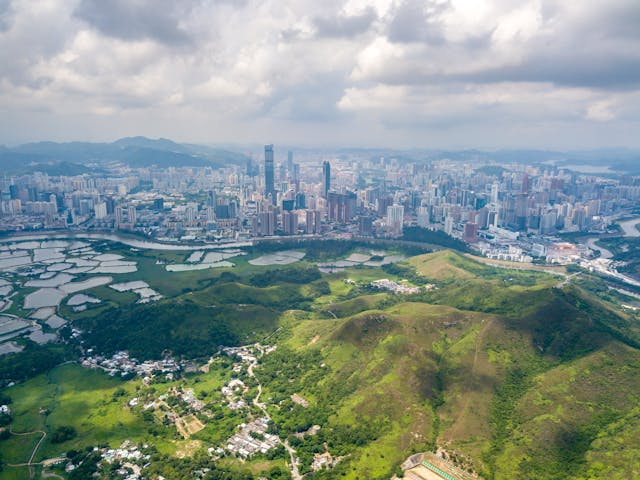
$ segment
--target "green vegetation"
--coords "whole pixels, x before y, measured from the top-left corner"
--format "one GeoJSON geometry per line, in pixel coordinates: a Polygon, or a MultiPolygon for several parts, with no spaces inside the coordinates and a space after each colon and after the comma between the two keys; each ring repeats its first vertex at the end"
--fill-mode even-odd
{"type": "MultiPolygon", "coordinates": [[[[73,356],[71,347],[30,347],[22,354],[0,358],[0,374],[26,381],[2,391],[12,402],[11,428],[14,433],[0,441],[4,464],[26,462],[44,430],[48,435],[36,455],[37,461],[64,453],[84,460],[82,470],[64,478],[109,478],[110,470],[97,464],[90,446],[119,446],[123,440],[150,445],[148,475],[169,478],[193,478],[192,472],[207,467],[206,479],[288,478],[289,455],[282,446],[243,462],[225,454],[213,462],[206,448],[222,446],[240,423],[264,415],[251,401],[259,395],[272,419],[267,428],[295,449],[300,471],[307,479],[389,479],[409,454],[444,447],[455,464],[495,480],[517,478],[581,480],[600,478],[633,478],[638,470],[640,419],[640,332],[637,314],[620,307],[632,297],[607,288],[598,278],[582,272],[570,285],[556,288],[562,278],[544,272],[486,265],[467,256],[444,250],[380,268],[356,267],[325,276],[306,261],[284,267],[250,267],[243,257],[232,270],[171,274],[171,286],[162,274],[147,281],[169,297],[154,304],[117,308],[117,295],[73,320],[84,331],[84,343],[106,353],[124,349],[140,359],[160,358],[166,351],[208,367],[173,380],[158,375],[149,385],[136,378],[125,381],[69,363],[50,370],[47,361],[58,363],[73,356]],[[188,414],[185,404],[172,392],[190,390],[205,406],[209,415],[195,415],[205,426],[187,440],[182,438],[164,413],[188,414]],[[222,356],[206,361],[223,345],[241,345],[260,341],[278,348],[260,358],[253,370],[255,378],[236,359],[222,356]],[[369,282],[384,277],[417,285],[433,284],[435,288],[404,296],[368,291],[369,282]],[[237,393],[249,406],[243,410],[230,410],[220,389],[232,379],[242,379],[245,387],[237,393]],[[314,455],[329,453],[335,464],[330,470],[312,471],[314,455]],[[143,407],[162,396],[167,406],[154,412],[143,407]],[[19,376],[10,376],[11,365],[18,365],[19,376]]],[[[328,245],[332,256],[342,258],[356,250],[343,241],[328,245]]],[[[27,478],[26,468],[5,466],[0,478],[27,478]]],[[[150,253],[138,253],[148,272],[162,270],[150,253]]],[[[162,253],[172,261],[183,261],[184,253],[162,253]]],[[[327,251],[306,256],[326,259],[327,251]]]]}
{"type": "Polygon", "coordinates": [[[462,252],[468,251],[468,247],[464,242],[453,237],[439,230],[430,230],[415,226],[413,227],[405,227],[403,230],[403,234],[401,240],[412,242],[416,242],[439,246],[456,250],[462,252]]]}
{"type": "Polygon", "coordinates": [[[11,380],[14,381],[21,381],[32,377],[46,371],[70,357],[71,354],[64,347],[39,346],[29,341],[24,351],[17,353],[0,356],[0,385],[11,380]]]}

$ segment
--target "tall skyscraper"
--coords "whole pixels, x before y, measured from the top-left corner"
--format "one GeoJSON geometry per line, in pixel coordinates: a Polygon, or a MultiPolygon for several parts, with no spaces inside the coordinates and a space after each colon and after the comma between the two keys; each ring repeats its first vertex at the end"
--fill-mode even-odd
{"type": "Polygon", "coordinates": [[[265,174],[265,197],[271,195],[271,201],[274,205],[276,201],[276,194],[274,184],[274,155],[273,144],[269,145],[265,145],[265,166],[264,170],[265,174]]]}
{"type": "Polygon", "coordinates": [[[287,169],[290,177],[292,176],[293,168],[293,153],[292,151],[288,151],[287,169]]]}
{"type": "Polygon", "coordinates": [[[387,207],[387,227],[390,234],[395,237],[402,235],[404,212],[404,206],[395,204],[387,207]]]}
{"type": "Polygon", "coordinates": [[[209,207],[215,207],[216,205],[216,196],[215,191],[211,190],[210,189],[207,193],[206,202],[206,206],[209,207]]]}
{"type": "Polygon", "coordinates": [[[329,161],[324,161],[323,164],[323,194],[324,198],[327,198],[327,195],[331,187],[330,183],[331,181],[331,167],[329,161]]]}

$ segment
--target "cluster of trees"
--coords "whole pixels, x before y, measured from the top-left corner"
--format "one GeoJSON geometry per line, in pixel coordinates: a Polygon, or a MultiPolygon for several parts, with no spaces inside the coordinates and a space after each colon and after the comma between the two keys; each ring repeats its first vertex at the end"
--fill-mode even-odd
{"type": "Polygon", "coordinates": [[[178,302],[161,302],[154,304],[136,305],[127,309],[109,308],[95,317],[88,317],[78,321],[80,327],[86,332],[84,337],[87,344],[97,347],[100,352],[111,353],[120,350],[128,350],[132,356],[144,359],[161,358],[164,352],[169,351],[178,356],[183,355],[194,357],[209,355],[221,345],[237,345],[240,339],[233,333],[234,329],[227,318],[212,309],[208,309],[191,301],[185,300],[178,302]]]}
{"type": "Polygon", "coordinates": [[[321,279],[321,272],[315,267],[307,267],[305,268],[301,268],[271,269],[265,272],[256,274],[250,277],[249,282],[250,285],[258,287],[264,287],[277,284],[282,282],[286,283],[303,284],[307,284],[315,281],[321,279]]]}
{"type": "Polygon", "coordinates": [[[62,425],[64,426],[59,426],[52,432],[50,441],[55,444],[59,443],[63,443],[76,437],[77,433],[74,427],[70,426],[62,425]]]}
{"type": "Polygon", "coordinates": [[[440,230],[430,230],[420,227],[414,226],[404,227],[401,240],[415,242],[426,243],[445,247],[463,252],[469,251],[467,245],[462,241],[451,236],[440,230]]]}
{"type": "Polygon", "coordinates": [[[54,346],[42,346],[32,343],[28,343],[22,352],[5,355],[0,357],[0,385],[12,381],[16,382],[25,380],[47,371],[70,357],[70,353],[63,348],[54,346]]]}
{"type": "Polygon", "coordinates": [[[392,263],[390,264],[386,264],[381,267],[384,272],[393,275],[406,279],[415,285],[424,285],[428,283],[427,279],[423,276],[417,273],[416,269],[410,265],[406,263],[392,263]]]}

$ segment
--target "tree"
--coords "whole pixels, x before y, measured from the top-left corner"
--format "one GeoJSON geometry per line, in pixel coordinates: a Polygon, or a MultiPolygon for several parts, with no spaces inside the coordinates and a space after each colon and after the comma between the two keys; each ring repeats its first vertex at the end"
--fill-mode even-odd
{"type": "Polygon", "coordinates": [[[74,427],[70,426],[64,426],[64,425],[56,428],[53,432],[51,436],[51,443],[62,443],[72,439],[76,437],[77,433],[74,427]]]}

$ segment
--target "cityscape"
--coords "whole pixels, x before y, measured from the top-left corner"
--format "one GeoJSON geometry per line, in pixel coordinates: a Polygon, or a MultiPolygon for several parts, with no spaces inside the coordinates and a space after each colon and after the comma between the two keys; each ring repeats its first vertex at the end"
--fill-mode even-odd
{"type": "Polygon", "coordinates": [[[583,2],[556,0],[240,0],[0,0],[0,480],[640,480],[640,1],[583,2]]]}
{"type": "MultiPolygon", "coordinates": [[[[0,228],[7,233],[49,231],[130,233],[161,242],[229,244],[275,240],[282,237],[352,239],[415,239],[418,231],[441,232],[489,258],[516,262],[577,263],[610,258],[609,252],[593,245],[598,236],[610,232],[617,220],[635,212],[640,195],[639,177],[612,170],[585,165],[563,166],[549,162],[530,165],[516,161],[510,162],[412,158],[400,155],[373,156],[368,152],[334,155],[306,150],[299,153],[265,144],[264,150],[245,157],[247,161],[222,167],[131,167],[121,162],[106,163],[99,173],[51,176],[40,172],[3,178],[0,228]]],[[[638,236],[632,220],[622,224],[626,235],[638,236]]],[[[599,262],[590,265],[607,271],[610,266],[599,262]]]]}

